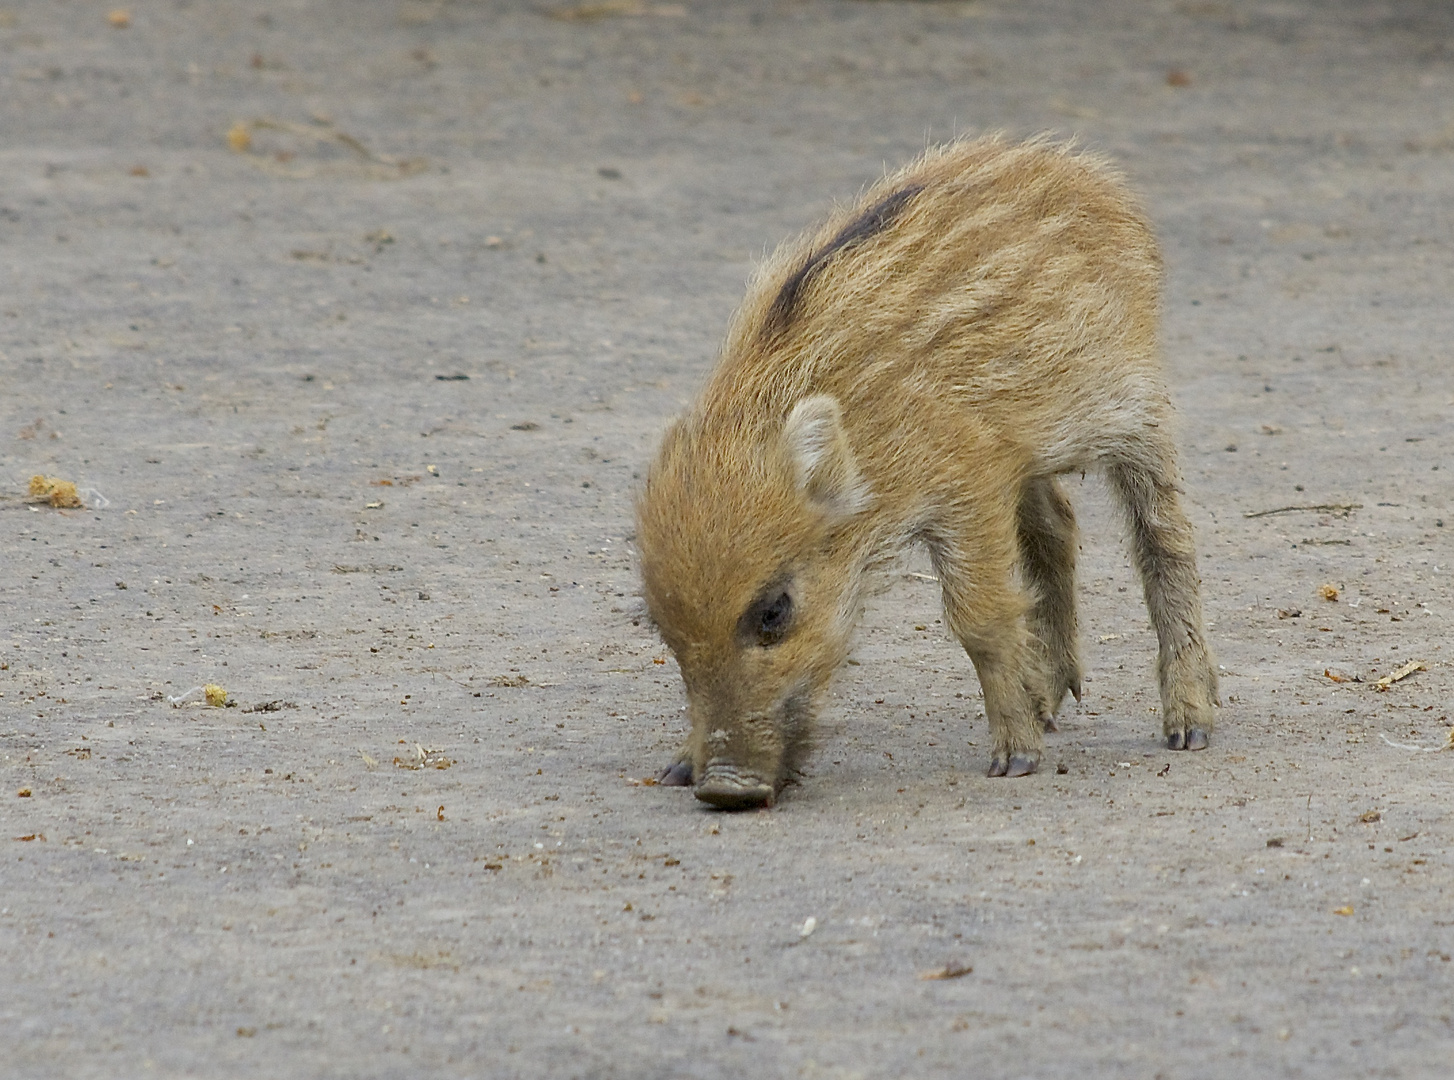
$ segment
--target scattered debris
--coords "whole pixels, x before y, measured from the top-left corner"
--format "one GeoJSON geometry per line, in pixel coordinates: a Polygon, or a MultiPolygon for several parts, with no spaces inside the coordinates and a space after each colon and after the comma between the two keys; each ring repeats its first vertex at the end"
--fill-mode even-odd
{"type": "Polygon", "coordinates": [[[1363,823],[1374,823],[1380,821],[1382,817],[1381,811],[1374,809],[1363,812],[1359,817],[1359,821],[1363,823]]]}
{"type": "Polygon", "coordinates": [[[32,793],[31,789],[27,787],[28,788],[21,788],[17,793],[17,797],[22,798],[27,798],[32,797],[32,793]]]}
{"type": "Polygon", "coordinates": [[[1276,613],[1279,620],[1291,619],[1301,617],[1303,613],[1301,609],[1296,608],[1290,609],[1278,609],[1276,613]]]}
{"type": "Polygon", "coordinates": [[[537,422],[531,421],[524,421],[511,425],[511,430],[526,431],[538,430],[540,426],[537,422]]]}
{"type": "Polygon", "coordinates": [[[1436,747],[1427,747],[1406,743],[1401,743],[1391,739],[1386,735],[1380,732],[1380,738],[1389,745],[1396,748],[1412,752],[1435,753],[1454,748],[1454,738],[1450,738],[1444,745],[1436,747]]]}
{"type": "Polygon", "coordinates": [[[530,685],[530,681],[525,675],[496,675],[489,680],[487,685],[497,687],[507,687],[518,688],[530,685]]]}
{"type": "Polygon", "coordinates": [[[449,374],[451,375],[439,374],[435,374],[435,379],[439,381],[468,381],[470,376],[463,373],[449,374]]]}
{"type": "Polygon", "coordinates": [[[641,0],[598,0],[598,2],[578,4],[557,9],[549,13],[551,18],[561,21],[593,21],[615,17],[670,16],[683,16],[687,12],[684,5],[675,3],[659,4],[648,4],[641,0]]]}
{"type": "Polygon", "coordinates": [[[436,769],[449,769],[455,762],[447,757],[442,750],[424,748],[421,744],[416,744],[416,756],[403,757],[397,755],[393,760],[393,764],[398,768],[415,771],[431,768],[436,769]]]}
{"type": "Polygon", "coordinates": [[[324,171],[335,173],[342,167],[345,172],[357,173],[361,169],[367,177],[390,179],[411,175],[428,167],[423,158],[395,158],[373,152],[359,139],[345,132],[334,129],[329,118],[315,116],[313,124],[302,124],[268,118],[235,122],[227,132],[226,141],[230,149],[265,171],[284,178],[297,179],[310,178],[324,171]],[[310,164],[290,164],[300,157],[299,145],[317,148],[332,146],[343,147],[353,155],[353,161],[315,161],[310,164]],[[256,146],[259,132],[275,133],[293,140],[270,150],[256,146]]]}
{"type": "Polygon", "coordinates": [[[25,835],[17,836],[12,839],[18,842],[29,842],[38,840],[44,842],[48,841],[46,837],[43,833],[33,833],[25,835]]]}
{"type": "Polygon", "coordinates": [[[1386,691],[1394,684],[1408,677],[1418,671],[1427,671],[1426,665],[1420,661],[1412,660],[1395,671],[1377,680],[1375,684],[1375,689],[1381,692],[1386,691]]]}
{"type": "Polygon", "coordinates": [[[809,915],[799,929],[799,939],[805,939],[815,932],[817,925],[817,921],[815,917],[809,915]]]}
{"type": "Polygon", "coordinates": [[[1322,504],[1292,505],[1258,511],[1244,512],[1244,518],[1249,519],[1295,512],[1317,512],[1336,513],[1346,517],[1354,510],[1362,508],[1363,504],[1357,503],[1350,504],[1322,504]]]}
{"type": "Polygon", "coordinates": [[[626,778],[627,783],[632,786],[658,786],[661,782],[653,776],[639,779],[631,778],[626,778]]]}
{"type": "Polygon", "coordinates": [[[227,701],[227,692],[223,687],[217,684],[205,684],[202,689],[206,703],[212,707],[224,707],[227,701]]]}
{"type": "Polygon", "coordinates": [[[1265,844],[1266,848],[1282,848],[1284,845],[1284,839],[1280,837],[1274,837],[1267,840],[1265,844]]]}
{"type": "Polygon", "coordinates": [[[348,565],[334,564],[331,568],[331,572],[338,574],[367,573],[381,573],[402,572],[405,568],[400,565],[384,565],[380,564],[360,565],[348,565]]]}
{"type": "Polygon", "coordinates": [[[1360,683],[1364,681],[1361,676],[1355,674],[1350,676],[1337,672],[1330,668],[1325,668],[1324,676],[1335,683],[1360,683]]]}
{"type": "Polygon", "coordinates": [[[1324,600],[1330,602],[1337,602],[1339,598],[1339,592],[1338,588],[1330,584],[1325,584],[1319,587],[1318,592],[1319,596],[1324,600]]]}
{"type": "Polygon", "coordinates": [[[379,764],[378,760],[374,758],[360,748],[359,753],[361,758],[367,768],[372,769],[376,768],[379,764]]]}
{"type": "Polygon", "coordinates": [[[436,814],[436,821],[442,822],[446,820],[444,812],[444,805],[439,805],[436,814]]]}
{"type": "Polygon", "coordinates": [[[1350,916],[1354,914],[1354,907],[1351,905],[1347,905],[1333,910],[1333,914],[1341,916],[1350,916]]]}
{"type": "Polygon", "coordinates": [[[973,969],[971,965],[961,965],[951,963],[943,965],[943,967],[921,972],[918,977],[921,981],[930,981],[954,979],[962,977],[972,973],[973,969]]]}

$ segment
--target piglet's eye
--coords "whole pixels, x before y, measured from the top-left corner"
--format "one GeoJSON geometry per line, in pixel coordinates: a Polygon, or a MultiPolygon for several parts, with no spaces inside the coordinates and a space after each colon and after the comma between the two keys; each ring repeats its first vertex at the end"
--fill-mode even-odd
{"type": "Polygon", "coordinates": [[[784,592],[754,608],[755,636],[758,646],[769,647],[778,644],[786,634],[792,621],[793,613],[793,602],[789,593],[784,592]]]}

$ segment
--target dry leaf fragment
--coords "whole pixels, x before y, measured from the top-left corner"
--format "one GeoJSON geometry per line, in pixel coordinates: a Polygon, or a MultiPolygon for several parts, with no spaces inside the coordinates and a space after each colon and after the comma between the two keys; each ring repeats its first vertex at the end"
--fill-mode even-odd
{"type": "Polygon", "coordinates": [[[1379,810],[1374,809],[1366,811],[1359,817],[1360,822],[1369,823],[1380,821],[1382,816],[1379,810]]]}
{"type": "Polygon", "coordinates": [[[1333,910],[1333,914],[1341,916],[1350,916],[1354,914],[1354,907],[1351,905],[1347,905],[1333,910]]]}
{"type": "Polygon", "coordinates": [[[1326,601],[1333,602],[1337,602],[1339,598],[1339,590],[1334,586],[1330,584],[1324,584],[1317,589],[1320,597],[1326,601]]]}
{"type": "Polygon", "coordinates": [[[32,498],[47,499],[51,506],[59,508],[80,508],[83,504],[74,482],[54,477],[49,477],[37,474],[30,478],[28,490],[32,498]]]}
{"type": "Polygon", "coordinates": [[[17,793],[17,797],[22,798],[28,798],[32,796],[32,792],[30,788],[21,788],[17,793]]]}
{"type": "Polygon", "coordinates": [[[1395,683],[1399,682],[1418,671],[1426,671],[1427,667],[1423,662],[1414,660],[1407,663],[1395,671],[1377,680],[1375,684],[1375,689],[1381,692],[1386,691],[1395,683]]]}
{"type": "Polygon", "coordinates": [[[959,978],[972,973],[973,969],[971,965],[959,965],[950,963],[938,968],[920,973],[918,977],[921,981],[933,981],[959,978]]]}
{"type": "Polygon", "coordinates": [[[1347,676],[1333,671],[1330,669],[1325,669],[1324,676],[1335,683],[1348,683],[1361,681],[1360,678],[1347,676]]]}
{"type": "Polygon", "coordinates": [[[366,767],[372,769],[378,767],[378,761],[367,753],[360,749],[359,753],[366,767]]]}
{"type": "Polygon", "coordinates": [[[1276,614],[1279,620],[1282,620],[1301,617],[1302,613],[1301,609],[1295,608],[1290,609],[1278,609],[1276,614]]]}

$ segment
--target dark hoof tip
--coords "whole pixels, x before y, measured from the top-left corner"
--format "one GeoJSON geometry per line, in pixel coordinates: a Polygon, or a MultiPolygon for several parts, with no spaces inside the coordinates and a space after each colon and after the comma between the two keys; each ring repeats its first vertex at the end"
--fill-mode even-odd
{"type": "Polygon", "coordinates": [[[1204,730],[1197,728],[1193,728],[1187,731],[1185,749],[1192,751],[1203,750],[1209,746],[1209,734],[1204,730]]]}
{"type": "Polygon", "coordinates": [[[691,786],[693,767],[691,762],[677,762],[662,770],[657,776],[657,783],[662,786],[691,786]]]}
{"type": "Polygon", "coordinates": [[[1011,757],[1005,775],[1011,778],[1033,774],[1038,768],[1038,757],[1032,757],[1024,755],[1016,755],[1011,757]]]}
{"type": "Polygon", "coordinates": [[[1170,733],[1167,737],[1167,748],[1174,751],[1186,749],[1186,744],[1184,732],[1177,731],[1170,733]]]}
{"type": "Polygon", "coordinates": [[[1044,732],[1058,732],[1059,728],[1054,716],[1047,716],[1041,719],[1044,732]]]}
{"type": "Polygon", "coordinates": [[[998,757],[993,759],[987,773],[987,777],[1002,777],[1007,774],[1009,763],[1004,759],[998,757]]]}

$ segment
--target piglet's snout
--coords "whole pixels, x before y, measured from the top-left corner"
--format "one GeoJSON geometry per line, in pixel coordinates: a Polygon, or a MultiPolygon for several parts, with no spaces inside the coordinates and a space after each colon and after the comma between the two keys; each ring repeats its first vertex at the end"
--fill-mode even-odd
{"type": "Polygon", "coordinates": [[[775,786],[756,774],[729,763],[717,761],[708,763],[695,789],[696,798],[722,809],[732,810],[772,807],[775,797],[775,786]]]}

